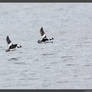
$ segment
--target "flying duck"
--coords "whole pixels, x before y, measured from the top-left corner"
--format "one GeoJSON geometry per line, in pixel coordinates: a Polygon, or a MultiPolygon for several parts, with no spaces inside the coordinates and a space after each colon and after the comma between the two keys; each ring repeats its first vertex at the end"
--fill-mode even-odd
{"type": "Polygon", "coordinates": [[[8,49],[5,51],[7,52],[16,48],[21,48],[22,46],[17,44],[13,44],[10,39],[8,35],[6,38],[6,41],[8,45],[8,49]]]}
{"type": "Polygon", "coordinates": [[[42,40],[38,40],[38,44],[39,43],[50,41],[54,39],[53,37],[50,39],[48,39],[43,29],[43,27],[41,27],[40,31],[41,37],[42,35],[42,40]]]}

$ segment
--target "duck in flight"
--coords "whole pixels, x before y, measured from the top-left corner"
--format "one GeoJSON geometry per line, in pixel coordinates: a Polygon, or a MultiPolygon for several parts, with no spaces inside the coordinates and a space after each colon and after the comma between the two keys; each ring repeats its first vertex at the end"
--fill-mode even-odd
{"type": "Polygon", "coordinates": [[[40,43],[49,41],[54,40],[53,36],[51,39],[48,39],[43,29],[43,27],[41,27],[40,31],[41,37],[42,35],[42,40],[38,40],[38,43],[40,43]]]}
{"type": "Polygon", "coordinates": [[[22,46],[17,44],[13,44],[10,39],[8,35],[6,38],[6,41],[8,45],[8,49],[5,51],[7,52],[16,48],[21,48],[22,46]]]}

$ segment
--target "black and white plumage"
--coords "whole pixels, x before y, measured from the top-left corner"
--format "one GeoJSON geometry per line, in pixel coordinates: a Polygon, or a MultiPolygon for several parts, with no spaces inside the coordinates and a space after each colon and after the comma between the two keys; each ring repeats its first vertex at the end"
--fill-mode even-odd
{"type": "Polygon", "coordinates": [[[42,35],[42,40],[38,40],[38,43],[47,42],[47,43],[50,42],[52,42],[50,41],[54,39],[55,38],[48,39],[43,29],[43,27],[41,27],[40,31],[41,37],[42,35]]]}
{"type": "Polygon", "coordinates": [[[8,49],[5,51],[7,52],[13,49],[17,48],[21,48],[22,46],[17,44],[13,44],[8,35],[6,38],[6,41],[8,45],[8,49]]]}

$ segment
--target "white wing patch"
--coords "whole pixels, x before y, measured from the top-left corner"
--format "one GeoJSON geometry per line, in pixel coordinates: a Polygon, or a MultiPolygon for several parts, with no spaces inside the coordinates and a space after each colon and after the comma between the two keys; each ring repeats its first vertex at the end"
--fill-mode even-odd
{"type": "Polygon", "coordinates": [[[42,37],[42,39],[46,36],[45,33],[42,37]]]}
{"type": "Polygon", "coordinates": [[[7,46],[9,47],[13,44],[11,43],[7,46]]]}

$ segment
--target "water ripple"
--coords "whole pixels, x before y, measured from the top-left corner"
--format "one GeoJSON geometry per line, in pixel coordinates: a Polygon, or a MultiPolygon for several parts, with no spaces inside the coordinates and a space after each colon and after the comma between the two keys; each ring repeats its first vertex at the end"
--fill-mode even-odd
{"type": "Polygon", "coordinates": [[[18,61],[18,58],[11,58],[9,59],[7,60],[9,61],[18,61]]]}
{"type": "Polygon", "coordinates": [[[44,53],[41,55],[46,56],[54,55],[54,53],[44,53]]]}
{"type": "Polygon", "coordinates": [[[23,65],[27,64],[24,62],[14,62],[14,64],[23,65]]]}

